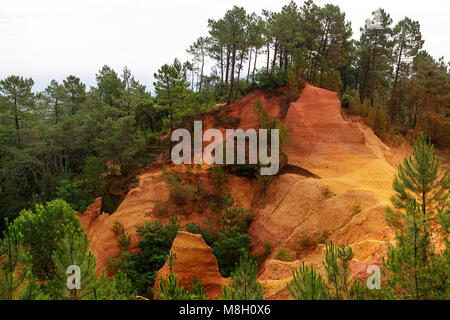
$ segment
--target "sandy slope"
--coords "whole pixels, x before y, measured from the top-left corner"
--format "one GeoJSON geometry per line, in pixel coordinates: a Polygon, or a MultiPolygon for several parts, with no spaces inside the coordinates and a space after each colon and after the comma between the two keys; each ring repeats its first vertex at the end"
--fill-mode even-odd
{"type": "MultiPolygon", "coordinates": [[[[352,245],[355,255],[352,264],[352,276],[364,277],[366,265],[379,262],[385,246],[385,239],[392,239],[392,234],[384,222],[385,208],[388,203],[396,165],[408,152],[407,147],[391,148],[378,139],[370,128],[357,121],[347,121],[342,117],[339,98],[335,93],[307,84],[299,100],[291,104],[284,121],[291,136],[290,143],[286,150],[289,163],[302,167],[319,176],[321,179],[306,178],[300,175],[288,173],[276,177],[265,196],[261,196],[254,181],[232,176],[228,182],[228,188],[238,202],[244,207],[252,207],[254,220],[249,229],[252,239],[254,253],[261,253],[264,243],[271,242],[274,249],[262,267],[260,276],[267,299],[288,298],[284,285],[290,278],[293,267],[297,267],[302,261],[314,264],[320,271],[324,253],[324,246],[316,243],[325,229],[329,232],[328,240],[352,245]],[[285,248],[293,254],[294,262],[285,262],[274,260],[273,255],[280,248],[285,248]],[[298,240],[305,237],[309,239],[310,245],[302,246],[298,240]]],[[[152,211],[157,201],[167,201],[169,193],[158,165],[146,169],[139,178],[139,185],[130,191],[114,215],[100,214],[98,206],[89,208],[81,219],[91,241],[91,250],[96,255],[99,270],[105,266],[108,256],[116,257],[118,253],[117,241],[112,229],[114,222],[119,221],[132,236],[131,248],[137,250],[138,237],[135,232],[135,225],[142,225],[146,219],[167,221],[168,216],[155,216],[152,211]]],[[[271,116],[278,116],[280,112],[279,98],[258,90],[227,108],[227,114],[241,119],[241,128],[256,127],[257,118],[253,111],[254,102],[259,98],[271,116]]],[[[197,208],[185,209],[177,213],[183,223],[192,222],[201,224],[204,218],[197,208]]],[[[212,126],[211,119],[204,124],[205,129],[212,126]]]]}

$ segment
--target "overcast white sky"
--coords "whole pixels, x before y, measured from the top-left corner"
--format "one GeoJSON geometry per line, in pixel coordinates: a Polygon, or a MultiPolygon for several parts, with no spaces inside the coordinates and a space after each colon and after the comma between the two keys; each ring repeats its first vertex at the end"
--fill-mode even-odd
{"type": "MultiPolygon", "coordinates": [[[[60,81],[70,74],[78,75],[88,86],[95,84],[95,74],[105,63],[120,73],[124,66],[128,66],[139,81],[151,88],[153,80],[153,74],[162,64],[172,62],[175,57],[185,60],[189,58],[185,50],[198,36],[207,35],[207,18],[219,18],[234,5],[243,6],[247,11],[260,13],[263,8],[273,11],[278,10],[290,1],[263,0],[104,0],[0,0],[0,79],[12,74],[34,77],[36,90],[43,90],[53,78],[60,81]]],[[[355,38],[359,38],[359,29],[370,16],[372,11],[382,6],[390,14],[395,23],[406,16],[419,21],[425,43],[424,48],[435,57],[445,56],[448,61],[450,56],[449,41],[450,21],[449,16],[450,0],[374,0],[370,1],[356,0],[314,0],[319,5],[330,3],[337,5],[344,11],[351,22],[355,38]]],[[[297,4],[301,6],[304,0],[297,0],[297,4]]]]}

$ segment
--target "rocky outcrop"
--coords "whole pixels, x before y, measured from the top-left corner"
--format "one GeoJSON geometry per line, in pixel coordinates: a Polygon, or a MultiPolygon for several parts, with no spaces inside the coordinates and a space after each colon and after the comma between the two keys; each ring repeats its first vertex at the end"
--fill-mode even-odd
{"type": "MultiPolygon", "coordinates": [[[[384,221],[385,210],[393,191],[391,186],[396,170],[396,164],[407,155],[408,147],[395,148],[387,146],[364,124],[354,119],[345,120],[341,113],[340,102],[336,93],[306,84],[300,98],[291,104],[285,118],[281,120],[286,124],[290,138],[290,143],[285,151],[291,164],[320,177],[319,179],[290,172],[275,177],[266,193],[262,195],[256,182],[247,178],[230,176],[226,185],[236,202],[245,208],[251,208],[254,219],[249,229],[254,254],[261,253],[265,242],[271,242],[273,250],[260,268],[260,277],[266,297],[270,299],[289,298],[285,289],[294,269],[302,262],[313,265],[321,272],[326,247],[319,243],[326,230],[326,241],[332,240],[338,245],[345,243],[352,246],[355,256],[352,262],[352,277],[364,278],[367,265],[379,263],[385,251],[385,241],[394,237],[384,221]],[[293,262],[274,261],[274,255],[281,248],[287,249],[293,255],[293,262]],[[305,246],[305,237],[309,240],[305,246]]],[[[181,221],[182,228],[188,223],[202,224],[206,214],[194,207],[177,207],[170,203],[168,186],[163,178],[161,166],[153,166],[145,169],[139,177],[139,184],[128,193],[117,210],[111,215],[101,213],[98,199],[80,218],[91,241],[90,248],[96,257],[99,271],[105,266],[109,257],[116,258],[118,253],[117,237],[112,230],[115,221],[120,222],[131,237],[130,249],[136,253],[139,239],[135,226],[144,224],[145,220],[157,220],[167,224],[169,215],[158,215],[153,210],[158,203],[164,202],[171,206],[167,212],[175,212],[181,221]]],[[[177,254],[178,271],[184,277],[183,284],[188,285],[194,270],[211,270],[204,284],[212,294],[219,293],[224,279],[220,277],[213,253],[195,256],[194,252],[205,252],[203,240],[199,241],[181,232],[176,241],[175,248],[181,240],[194,246],[177,254]]],[[[253,111],[255,101],[259,98],[270,116],[274,117],[280,115],[279,96],[261,91],[256,91],[226,108],[226,115],[240,119],[240,127],[244,129],[257,127],[257,118],[253,111]]],[[[216,126],[212,113],[204,117],[203,129],[216,126]]],[[[207,177],[205,170],[201,167],[198,172],[207,177]]]]}
{"type": "MultiPolygon", "coordinates": [[[[171,250],[175,255],[175,264],[172,268],[174,274],[181,279],[184,288],[189,288],[191,281],[195,276],[202,283],[209,298],[214,299],[216,295],[221,296],[221,290],[222,286],[228,284],[228,279],[222,277],[219,270],[217,261],[211,249],[204,241],[201,235],[184,232],[179,232],[172,245],[171,250]]],[[[169,272],[169,266],[167,260],[164,266],[158,272],[154,288],[156,297],[159,291],[159,279],[166,278],[169,272]]]]}
{"type": "Polygon", "coordinates": [[[99,197],[95,199],[94,203],[93,203],[87,207],[83,214],[81,214],[77,213],[81,223],[84,228],[85,232],[88,234],[91,229],[91,225],[96,222],[97,218],[101,215],[102,203],[102,199],[103,198],[99,197]]]}

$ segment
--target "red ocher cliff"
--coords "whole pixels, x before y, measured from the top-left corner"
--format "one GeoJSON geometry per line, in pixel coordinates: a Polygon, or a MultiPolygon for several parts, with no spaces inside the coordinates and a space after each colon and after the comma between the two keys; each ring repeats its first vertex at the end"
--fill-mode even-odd
{"type": "MultiPolygon", "coordinates": [[[[319,176],[321,180],[290,173],[281,174],[275,178],[263,198],[259,195],[256,183],[246,178],[231,176],[226,187],[242,207],[251,207],[254,219],[249,229],[255,254],[261,251],[265,242],[272,242],[273,252],[261,267],[260,279],[264,287],[266,299],[288,298],[284,283],[290,280],[292,268],[296,267],[302,262],[314,264],[321,272],[325,246],[317,242],[326,232],[328,240],[332,240],[338,244],[346,243],[351,245],[355,254],[352,264],[352,276],[363,277],[367,264],[378,263],[385,247],[385,240],[394,238],[384,221],[385,209],[392,191],[391,185],[396,169],[396,164],[408,154],[408,147],[395,148],[385,145],[364,123],[347,121],[342,116],[339,98],[336,93],[306,84],[300,98],[291,104],[284,121],[290,135],[290,143],[285,151],[290,164],[299,166],[319,176]],[[294,258],[292,262],[274,261],[273,256],[281,247],[291,252],[294,258]],[[301,239],[308,239],[308,245],[301,244],[301,239]]],[[[91,250],[96,256],[99,270],[106,265],[108,256],[117,258],[118,252],[117,240],[112,228],[115,221],[120,221],[132,238],[131,245],[132,251],[137,249],[138,237],[135,231],[135,225],[142,225],[146,219],[160,220],[167,223],[168,216],[156,216],[152,211],[157,201],[166,201],[170,198],[168,188],[162,176],[161,167],[153,166],[146,169],[139,178],[139,185],[130,191],[116,211],[112,215],[100,214],[97,201],[94,209],[90,207],[81,219],[91,241],[91,250]]],[[[256,91],[226,108],[227,115],[241,118],[240,127],[244,129],[256,127],[257,118],[253,111],[255,101],[259,98],[270,116],[280,115],[279,97],[260,91],[256,91]]],[[[188,222],[202,224],[204,216],[199,210],[192,208],[179,215],[183,226],[188,222]]],[[[212,265],[209,260],[202,262],[196,256],[182,253],[176,267],[182,269],[189,265],[203,263],[212,265]]],[[[206,115],[204,129],[213,126],[212,120],[206,115]]],[[[218,275],[217,283],[224,281],[218,275]]]]}

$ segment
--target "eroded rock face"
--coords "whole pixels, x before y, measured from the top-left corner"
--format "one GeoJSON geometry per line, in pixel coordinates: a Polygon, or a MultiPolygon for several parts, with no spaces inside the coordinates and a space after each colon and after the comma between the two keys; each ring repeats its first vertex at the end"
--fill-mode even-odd
{"type": "MultiPolygon", "coordinates": [[[[216,295],[221,296],[221,290],[222,286],[228,284],[228,279],[222,277],[219,270],[217,261],[211,249],[204,241],[201,235],[184,232],[179,232],[172,245],[171,250],[176,256],[175,263],[172,269],[175,275],[182,280],[182,284],[185,288],[189,288],[191,282],[194,276],[203,284],[206,292],[210,299],[215,299],[216,295]]],[[[166,278],[169,272],[169,266],[167,260],[163,267],[158,271],[154,289],[157,297],[159,292],[159,279],[166,278]]]]}
{"type": "MultiPolygon", "coordinates": [[[[340,102],[336,93],[307,84],[298,101],[292,103],[285,118],[281,119],[286,125],[291,137],[286,152],[289,163],[303,168],[317,175],[321,179],[315,179],[292,173],[286,173],[275,177],[266,193],[261,196],[258,183],[247,178],[230,176],[226,185],[236,202],[243,208],[251,208],[254,219],[248,231],[251,236],[253,253],[260,253],[265,242],[271,242],[273,250],[260,269],[260,276],[266,299],[288,299],[286,284],[291,278],[293,268],[297,268],[302,262],[314,265],[319,272],[323,272],[322,262],[325,254],[325,246],[318,243],[325,229],[328,233],[327,241],[332,240],[338,245],[345,243],[351,245],[355,256],[351,263],[353,278],[364,278],[366,265],[379,263],[385,251],[385,240],[394,238],[385,221],[385,210],[393,191],[391,186],[398,162],[406,156],[409,149],[405,147],[396,148],[387,146],[364,124],[354,119],[345,120],[341,113],[340,102]],[[281,248],[288,250],[293,256],[293,262],[274,261],[274,255],[281,248]],[[300,241],[306,235],[311,242],[303,248],[300,241]]],[[[139,185],[128,193],[114,214],[101,214],[99,198],[80,218],[91,241],[91,250],[97,258],[98,272],[106,265],[108,257],[116,258],[119,253],[116,234],[111,230],[116,220],[120,222],[131,237],[131,250],[136,253],[139,240],[135,226],[144,224],[145,220],[168,222],[168,215],[154,215],[153,210],[158,201],[169,201],[169,189],[162,176],[162,167],[154,166],[145,169],[139,177],[139,185]]],[[[188,286],[194,272],[209,270],[205,277],[208,294],[214,298],[224,280],[219,274],[211,249],[192,235],[180,233],[173,245],[178,251],[176,269],[184,279],[183,285],[188,286]]],[[[258,90],[225,108],[227,116],[240,117],[240,127],[244,129],[257,127],[257,118],[253,111],[255,101],[259,98],[270,116],[280,116],[279,97],[258,90]]],[[[205,215],[194,208],[179,208],[182,212],[175,211],[181,222],[182,229],[188,222],[202,225],[205,215]]],[[[203,129],[214,127],[213,115],[205,115],[203,129]]]]}

